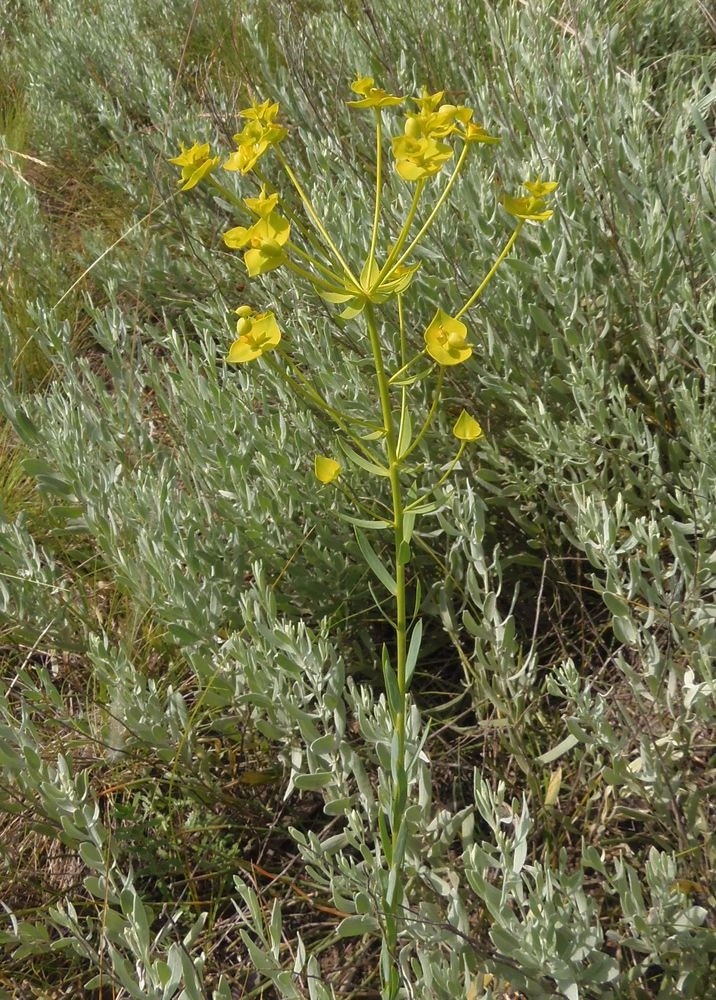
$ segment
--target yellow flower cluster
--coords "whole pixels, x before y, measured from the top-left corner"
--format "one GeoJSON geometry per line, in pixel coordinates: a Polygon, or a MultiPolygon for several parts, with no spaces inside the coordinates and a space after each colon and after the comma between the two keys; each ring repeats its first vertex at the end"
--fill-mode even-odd
{"type": "Polygon", "coordinates": [[[483,127],[472,122],[472,109],[465,106],[441,103],[445,91],[430,94],[424,87],[421,98],[412,98],[420,110],[407,113],[404,134],[393,139],[393,151],[396,161],[396,171],[406,181],[416,181],[437,174],[454,153],[452,147],[444,140],[455,134],[469,142],[496,143],[498,138],[489,135],[483,127]]]}
{"type": "Polygon", "coordinates": [[[196,186],[202,178],[206,176],[215,168],[219,161],[219,157],[210,157],[210,147],[208,143],[201,144],[195,143],[189,148],[181,144],[182,154],[167,160],[181,168],[181,176],[178,183],[181,191],[187,191],[196,186]]]}
{"type": "Polygon", "coordinates": [[[251,227],[237,226],[226,232],[223,237],[225,244],[232,249],[245,249],[244,260],[250,278],[266,273],[280,266],[286,259],[285,245],[289,239],[291,227],[289,222],[275,209],[278,203],[278,194],[267,195],[263,187],[258,198],[245,198],[244,203],[259,219],[251,227]]]}
{"type": "MultiPolygon", "coordinates": [[[[500,141],[474,120],[470,107],[444,102],[445,91],[430,92],[424,87],[421,96],[411,99],[417,109],[406,111],[403,133],[391,139],[397,174],[410,183],[436,176],[454,155],[451,139],[458,137],[464,144],[458,165],[439,203],[448,192],[471,143],[494,144],[500,141]]],[[[317,263],[320,272],[311,277],[319,294],[328,302],[343,305],[342,319],[356,318],[369,304],[380,305],[406,290],[420,265],[402,263],[410,249],[398,257],[409,230],[410,217],[394,251],[383,274],[375,259],[375,235],[371,253],[359,277],[354,277],[308,204],[308,210],[346,273],[333,272],[317,263]]],[[[454,366],[469,360],[474,350],[467,341],[467,326],[458,318],[474,303],[513,244],[524,222],[544,223],[553,213],[546,202],[558,183],[538,179],[524,182],[527,196],[501,198],[502,207],[520,221],[489,275],[455,318],[439,308],[424,333],[425,354],[440,366],[454,366]]],[[[265,274],[288,261],[288,252],[296,249],[290,241],[291,225],[279,209],[279,196],[262,188],[258,197],[245,197],[242,201],[254,218],[252,225],[235,227],[224,233],[225,246],[242,251],[249,277],[265,274]]],[[[287,136],[287,128],[277,123],[279,103],[265,100],[239,112],[245,126],[233,137],[237,148],[222,165],[227,170],[246,174],[253,170],[263,155],[287,136]]],[[[278,345],[282,336],[274,315],[243,306],[238,309],[237,335],[226,360],[238,363],[254,360],[278,345]]],[[[168,161],[181,168],[179,184],[184,192],[191,189],[216,168],[220,157],[211,155],[209,143],[195,143],[168,161]]],[[[347,103],[354,108],[375,110],[378,121],[378,141],[381,137],[380,113],[383,109],[403,104],[406,99],[377,87],[373,78],[366,76],[355,80],[350,87],[357,97],[347,103]]],[[[483,434],[477,422],[463,411],[453,430],[460,441],[474,440],[483,434]]],[[[325,484],[333,481],[342,469],[335,460],[319,456],[316,460],[316,477],[325,484]]],[[[286,163],[280,157],[305,204],[308,199],[286,163]]],[[[212,177],[212,182],[233,201],[238,200],[212,177]]],[[[378,194],[375,227],[377,233],[379,198],[378,194]]],[[[302,270],[295,263],[291,265],[299,274],[302,270]]]]}
{"type": "MultiPolygon", "coordinates": [[[[416,181],[436,175],[453,155],[452,147],[443,140],[456,133],[466,142],[496,143],[500,139],[490,135],[482,126],[472,122],[472,110],[466,106],[441,103],[445,92],[441,91],[431,94],[424,87],[421,98],[412,98],[419,110],[407,113],[404,134],[393,139],[392,146],[398,174],[406,181],[416,181]]],[[[404,98],[393,95],[375,86],[373,77],[360,77],[350,87],[361,98],[347,102],[351,107],[380,109],[401,104],[404,98]]]]}
{"type": "Polygon", "coordinates": [[[543,182],[539,177],[533,182],[526,181],[522,184],[529,192],[529,196],[523,197],[503,197],[501,203],[508,212],[517,218],[524,221],[541,222],[548,220],[553,214],[552,210],[548,208],[545,200],[546,196],[552,193],[558,186],[557,182],[543,182]]]}
{"type": "Polygon", "coordinates": [[[405,98],[392,95],[381,89],[374,86],[374,79],[370,77],[360,77],[351,86],[351,91],[360,95],[360,99],[347,102],[349,106],[360,108],[379,108],[398,105],[402,103],[405,98]]]}
{"type": "Polygon", "coordinates": [[[275,120],[279,110],[278,103],[267,100],[262,103],[240,111],[240,116],[248,121],[242,130],[233,137],[238,148],[223,164],[224,169],[231,171],[240,171],[243,175],[252,170],[258,161],[270,147],[280,142],[287,134],[286,128],[277,124],[275,120]]]}
{"type": "Polygon", "coordinates": [[[444,138],[462,130],[472,118],[472,109],[465,106],[440,103],[444,95],[444,91],[439,91],[433,94],[428,93],[427,89],[423,88],[422,97],[412,99],[419,108],[419,112],[411,112],[407,113],[406,133],[414,137],[444,138]]]}

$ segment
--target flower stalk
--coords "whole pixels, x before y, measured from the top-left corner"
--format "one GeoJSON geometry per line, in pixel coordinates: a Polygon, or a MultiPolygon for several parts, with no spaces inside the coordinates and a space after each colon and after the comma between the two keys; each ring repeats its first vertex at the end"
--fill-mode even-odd
{"type": "MultiPolygon", "coordinates": [[[[440,304],[428,326],[420,332],[410,321],[404,302],[420,266],[405,264],[424,239],[457,183],[472,148],[495,145],[499,139],[473,120],[471,108],[443,103],[443,91],[411,98],[418,110],[405,113],[403,134],[391,139],[395,183],[414,185],[409,208],[398,232],[381,252],[380,242],[383,205],[392,188],[385,169],[383,114],[404,104],[406,99],[377,87],[372,77],[361,77],[352,84],[351,108],[372,110],[375,120],[375,194],[367,253],[358,273],[349,261],[361,257],[360,240],[344,250],[329,232],[280,146],[289,134],[279,122],[280,106],[267,100],[240,113],[246,125],[233,137],[237,147],[222,166],[240,176],[251,174],[262,184],[259,196],[240,198],[214,176],[220,157],[211,155],[209,143],[186,146],[171,162],[181,170],[180,189],[187,192],[206,180],[222,194],[225,203],[254,217],[251,225],[236,225],[223,235],[227,247],[241,252],[249,278],[268,275],[283,267],[333,307],[340,306],[339,320],[360,324],[373,370],[377,404],[374,418],[358,419],[339,403],[329,402],[318,371],[307,374],[294,358],[300,347],[273,311],[239,305],[235,337],[226,359],[230,364],[265,363],[305,404],[320,412],[336,431],[342,462],[331,452],[313,456],[312,472],[324,496],[343,496],[368,520],[339,515],[356,526],[356,537],[366,563],[386,591],[381,609],[393,627],[393,649],[382,654],[385,695],[392,727],[391,768],[374,838],[383,864],[375,895],[379,902],[375,916],[382,935],[380,970],[382,1000],[397,1000],[404,991],[397,955],[405,919],[409,876],[406,858],[411,765],[408,732],[411,681],[419,655],[422,621],[416,618],[409,644],[408,579],[417,516],[439,508],[436,492],[456,470],[466,449],[484,435],[477,419],[463,409],[453,426],[454,455],[431,485],[419,489],[410,459],[437,426],[444,397],[446,370],[468,363],[474,352],[469,329],[461,318],[478,301],[513,248],[525,223],[540,224],[553,214],[546,201],[557,183],[540,179],[525,182],[528,196],[503,198],[502,206],[518,223],[484,278],[457,313],[440,304]],[[273,150],[300,202],[299,208],[279,205],[279,193],[271,193],[258,163],[273,150]],[[462,144],[452,169],[416,234],[410,235],[422,204],[454,155],[453,138],[462,144]],[[375,530],[391,531],[392,556],[385,566],[357,526],[366,524],[375,530]],[[383,496],[373,503],[360,498],[350,479],[368,474],[377,478],[383,487],[383,496]],[[409,390],[436,375],[429,407],[409,390]],[[411,375],[414,364],[427,356],[428,366],[411,375]]],[[[415,544],[425,547],[424,539],[416,533],[415,544]]]]}

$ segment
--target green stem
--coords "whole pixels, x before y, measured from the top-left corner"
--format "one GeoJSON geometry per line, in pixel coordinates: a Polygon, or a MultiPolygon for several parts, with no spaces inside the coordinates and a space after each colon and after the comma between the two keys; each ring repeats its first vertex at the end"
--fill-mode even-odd
{"type": "Polygon", "coordinates": [[[337,291],[341,290],[338,284],[339,280],[333,270],[304,250],[292,241],[289,241],[286,245],[287,249],[301,257],[324,275],[331,285],[335,287],[337,291]]]}
{"type": "Polygon", "coordinates": [[[432,493],[433,493],[445,482],[452,472],[457,464],[466,446],[466,442],[462,441],[456,455],[444,473],[436,483],[425,493],[420,497],[409,504],[405,507],[405,512],[409,512],[424,503],[432,493]]]}
{"type": "Polygon", "coordinates": [[[351,282],[359,289],[360,285],[318,216],[309,198],[283,154],[277,146],[276,151],[279,160],[302,201],[307,212],[325,242],[326,246],[329,248],[351,282]]]}
{"type": "Polygon", "coordinates": [[[371,241],[369,255],[368,275],[370,275],[375,261],[380,214],[381,198],[382,176],[382,120],[380,108],[375,108],[376,122],[376,185],[375,206],[371,241]]]}
{"type": "Polygon", "coordinates": [[[227,187],[210,174],[208,180],[228,202],[245,214],[249,211],[243,200],[227,187]]]}
{"type": "Polygon", "coordinates": [[[317,391],[300,372],[295,364],[284,351],[279,351],[280,355],[293,370],[294,375],[281,368],[269,354],[265,355],[264,359],[271,369],[291,387],[298,397],[303,399],[325,415],[327,415],[364,456],[369,461],[375,464],[379,464],[380,460],[365,444],[363,440],[352,432],[351,428],[341,414],[327,403],[317,391]]]}
{"type": "MultiPolygon", "coordinates": [[[[405,364],[407,352],[407,345],[402,298],[402,294],[398,294],[399,344],[400,356],[401,364],[405,364]]],[[[403,438],[403,433],[406,421],[409,418],[407,396],[407,386],[401,385],[401,397],[400,418],[398,440],[398,446],[401,447],[403,438]]],[[[403,461],[405,452],[401,452],[399,456],[400,460],[403,461]]],[[[388,384],[392,384],[390,378],[388,384]]]]}
{"type": "Polygon", "coordinates": [[[365,310],[366,321],[374,363],[385,433],[385,441],[391,490],[394,537],[394,562],[396,589],[395,604],[395,670],[399,700],[393,719],[395,742],[395,756],[390,824],[391,855],[389,884],[392,888],[391,895],[385,899],[386,913],[383,972],[384,1000],[396,1000],[399,988],[399,976],[396,958],[398,931],[397,916],[402,903],[404,850],[401,834],[407,801],[406,744],[407,685],[407,633],[406,560],[404,556],[404,509],[400,476],[401,460],[398,455],[395,424],[391,407],[389,382],[385,372],[379,336],[372,305],[368,304],[365,310]]]}
{"type": "Polygon", "coordinates": [[[399,381],[405,372],[407,372],[413,365],[416,362],[426,354],[425,349],[415,355],[406,363],[402,364],[402,367],[395,372],[389,379],[389,384],[392,385],[399,381]]]}
{"type": "Polygon", "coordinates": [[[422,427],[408,449],[402,456],[402,460],[405,461],[420,443],[429,428],[436,413],[441,394],[445,370],[443,366],[439,366],[438,380],[431,406],[422,427]]]}
{"type": "MultiPolygon", "coordinates": [[[[402,293],[397,294],[398,306],[399,330],[400,358],[401,365],[405,368],[407,353],[407,342],[404,318],[403,299],[402,293]]],[[[393,381],[390,378],[389,383],[393,381]]]]}
{"type": "Polygon", "coordinates": [[[430,227],[449,194],[461,170],[469,149],[469,144],[465,143],[459,157],[454,169],[444,189],[435,204],[427,219],[417,234],[410,243],[408,247],[401,255],[393,266],[398,266],[406,260],[414,248],[421,240],[430,227]]]}
{"type": "Polygon", "coordinates": [[[508,241],[486,276],[476,290],[457,313],[454,318],[458,319],[478,300],[504,260],[508,256],[518,237],[524,224],[524,220],[520,220],[508,241]]]}
{"type": "Polygon", "coordinates": [[[391,269],[408,236],[417,211],[420,199],[426,183],[424,179],[417,181],[410,208],[396,242],[390,251],[388,257],[379,274],[378,283],[386,276],[391,269]]]}

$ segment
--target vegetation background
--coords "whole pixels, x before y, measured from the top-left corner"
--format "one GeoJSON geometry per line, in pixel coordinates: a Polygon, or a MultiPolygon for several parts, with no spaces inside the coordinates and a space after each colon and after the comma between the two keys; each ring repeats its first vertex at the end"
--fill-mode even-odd
{"type": "MultiPolygon", "coordinates": [[[[446,88],[503,138],[494,157],[462,179],[429,242],[421,272],[415,328],[447,299],[464,300],[503,237],[498,195],[538,172],[561,181],[553,220],[524,239],[471,319],[476,356],[452,377],[445,429],[463,405],[479,416],[487,435],[445,493],[445,514],[425,523],[417,566],[429,625],[414,692],[426,743],[418,834],[427,862],[412,888],[417,914],[401,958],[417,997],[716,997],[713,827],[716,613],[716,93],[715,20],[702,0],[439,0],[174,0],[2,0],[0,39],[0,727],[0,996],[15,998],[375,997],[375,941],[357,918],[368,903],[351,885],[370,874],[341,832],[343,816],[366,814],[364,846],[370,844],[371,786],[377,770],[380,720],[380,682],[374,652],[384,637],[354,538],[312,481],[312,454],[333,432],[301,408],[267,369],[227,370],[223,360],[246,279],[219,239],[231,216],[208,189],[177,196],[168,156],[196,138],[229,148],[239,109],[255,97],[279,99],[292,132],[286,147],[339,241],[349,246],[370,210],[372,151],[361,119],[344,108],[350,80],[367,73],[395,92],[446,88]]],[[[325,371],[332,391],[371,408],[371,380],[350,329],[278,271],[250,286],[253,305],[272,304],[308,366],[325,371]]],[[[429,441],[423,460],[437,469],[450,450],[449,434],[429,441]]]]}

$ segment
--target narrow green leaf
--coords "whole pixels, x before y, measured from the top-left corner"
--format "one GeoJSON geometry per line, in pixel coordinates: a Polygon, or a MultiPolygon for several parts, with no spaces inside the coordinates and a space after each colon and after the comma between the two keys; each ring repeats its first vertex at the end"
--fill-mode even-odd
{"type": "Polygon", "coordinates": [[[632,622],[626,618],[614,617],[612,624],[612,629],[618,641],[627,645],[635,645],[638,640],[638,634],[636,629],[632,622]]]}
{"type": "Polygon", "coordinates": [[[406,659],[406,687],[409,687],[412,678],[419,654],[422,639],[423,625],[422,619],[418,619],[413,627],[406,659]]]}
{"type": "Polygon", "coordinates": [[[413,534],[416,517],[416,511],[409,511],[404,513],[403,520],[403,540],[408,544],[410,544],[413,534]]]}
{"type": "Polygon", "coordinates": [[[168,626],[167,630],[169,635],[178,645],[183,646],[192,645],[201,640],[200,636],[181,625],[175,623],[168,626]]]}
{"type": "Polygon", "coordinates": [[[529,313],[536,326],[545,333],[551,336],[557,336],[558,332],[553,322],[546,312],[537,305],[533,304],[529,306],[529,313]]]}
{"type": "Polygon", "coordinates": [[[350,524],[368,530],[382,530],[391,526],[390,522],[384,520],[378,519],[373,520],[357,518],[337,511],[338,517],[350,524]]]}
{"type": "Polygon", "coordinates": [[[372,903],[370,898],[365,891],[359,891],[354,898],[355,907],[358,914],[365,915],[371,912],[372,908],[372,903]]]}
{"type": "Polygon", "coordinates": [[[402,709],[402,700],[399,692],[396,674],[391,665],[387,649],[383,647],[382,665],[386,694],[391,712],[395,715],[402,709]]]}
{"type": "Polygon", "coordinates": [[[602,594],[602,598],[605,604],[612,615],[618,618],[626,619],[630,619],[629,606],[627,601],[619,595],[605,590],[602,594]]]}
{"type": "Polygon", "coordinates": [[[18,408],[12,414],[8,414],[14,429],[22,440],[27,444],[32,444],[36,443],[39,437],[39,430],[23,410],[18,408]]]}
{"type": "Polygon", "coordinates": [[[396,624],[389,613],[384,606],[384,601],[382,597],[377,594],[373,585],[373,580],[368,580],[368,587],[374,606],[379,612],[382,617],[393,631],[396,629],[396,624]]]}
{"type": "Polygon", "coordinates": [[[369,257],[365,262],[360,274],[360,280],[362,288],[368,288],[376,279],[379,273],[377,265],[373,257],[369,257]]]}
{"type": "Polygon", "coordinates": [[[436,511],[445,507],[445,502],[429,501],[427,502],[418,504],[413,506],[411,503],[409,510],[406,513],[417,515],[433,513],[436,511]]]}
{"type": "Polygon", "coordinates": [[[570,734],[558,744],[550,750],[535,758],[538,763],[545,764],[549,764],[573,748],[579,741],[574,735],[570,734]]]}
{"type": "Polygon", "coordinates": [[[412,438],[412,422],[409,409],[406,406],[403,411],[401,423],[399,431],[397,446],[397,457],[401,458],[409,448],[412,438]]]}
{"type": "Polygon", "coordinates": [[[388,477],[390,473],[387,468],[371,461],[364,457],[344,441],[340,441],[340,446],[347,458],[366,471],[382,477],[388,477]]]}
{"type": "Polygon", "coordinates": [[[416,582],[415,588],[414,605],[411,620],[413,620],[418,616],[422,601],[422,588],[418,579],[416,582]]]}
{"type": "Polygon", "coordinates": [[[397,586],[396,581],[381,561],[373,549],[364,533],[356,526],[354,526],[355,535],[361,552],[368,566],[392,596],[396,596],[397,592],[397,586]]]}
{"type": "Polygon", "coordinates": [[[353,801],[349,796],[337,799],[331,800],[325,803],[323,809],[324,813],[329,816],[338,816],[343,815],[353,806],[353,801]]]}
{"type": "Polygon", "coordinates": [[[105,860],[96,846],[92,842],[85,841],[79,845],[79,854],[85,864],[90,868],[104,872],[106,868],[105,860]]]}
{"type": "Polygon", "coordinates": [[[388,828],[386,815],[381,809],[378,813],[378,822],[381,844],[387,865],[390,866],[392,863],[392,842],[388,828]]]}

